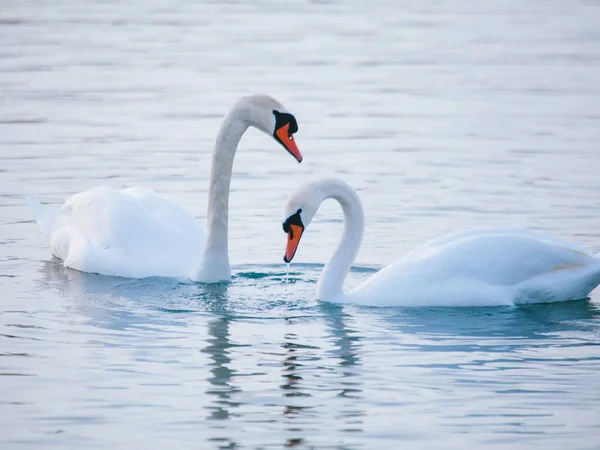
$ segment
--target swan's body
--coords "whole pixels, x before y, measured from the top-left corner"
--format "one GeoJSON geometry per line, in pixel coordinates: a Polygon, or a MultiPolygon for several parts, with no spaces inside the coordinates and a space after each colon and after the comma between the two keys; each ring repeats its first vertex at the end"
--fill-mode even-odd
{"type": "Polygon", "coordinates": [[[68,199],[61,210],[55,210],[34,200],[29,201],[41,230],[50,245],[53,255],[61,259],[66,267],[99,274],[139,278],[153,276],[182,277],[204,282],[219,282],[229,280],[231,275],[228,254],[228,198],[234,156],[240,139],[250,125],[272,135],[300,162],[302,158],[291,135],[298,129],[295,119],[280,103],[265,94],[240,98],[225,117],[218,134],[213,152],[209,191],[206,235],[196,221],[185,209],[148,189],[131,188],[120,191],[109,187],[98,187],[76,194],[68,199]]]}
{"type": "Polygon", "coordinates": [[[101,186],[74,195],[67,200],[61,210],[56,210],[33,200],[28,200],[39,225],[50,246],[53,255],[63,261],[64,266],[86,272],[136,278],[152,276],[179,277],[190,278],[193,274],[193,269],[198,267],[205,245],[205,233],[194,218],[182,207],[148,189],[132,188],[121,190],[101,186]]]}
{"type": "Polygon", "coordinates": [[[317,286],[318,296],[322,301],[347,302],[377,306],[512,305],[518,303],[561,301],[585,298],[600,282],[600,260],[583,248],[529,230],[510,228],[494,228],[466,230],[436,239],[412,251],[397,261],[385,267],[346,295],[343,291],[343,282],[359,250],[364,228],[364,217],[361,203],[355,192],[346,184],[338,180],[322,180],[303,186],[291,195],[287,206],[285,228],[297,226],[294,238],[289,239],[285,257],[286,262],[293,258],[301,234],[316,212],[321,202],[328,198],[339,200],[343,210],[345,223],[341,241],[333,256],[322,272],[317,286]]]}

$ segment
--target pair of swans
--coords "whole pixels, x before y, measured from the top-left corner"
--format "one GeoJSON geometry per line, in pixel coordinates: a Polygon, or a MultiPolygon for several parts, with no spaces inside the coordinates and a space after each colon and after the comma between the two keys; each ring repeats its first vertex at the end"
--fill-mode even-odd
{"type": "MultiPolygon", "coordinates": [[[[404,305],[425,306],[452,304],[458,297],[462,305],[511,304],[539,301],[558,301],[585,298],[600,282],[600,260],[584,249],[528,230],[505,228],[467,230],[437,239],[414,250],[396,262],[382,269],[347,295],[343,291],[343,283],[358,253],[364,232],[364,212],[356,192],[344,182],[334,179],[323,179],[301,186],[288,199],[283,229],[288,234],[284,262],[292,262],[302,235],[323,201],[331,197],[340,203],[344,216],[344,229],[340,243],[320,276],[317,286],[318,298],[323,301],[355,303],[378,306],[404,305]]],[[[108,187],[95,188],[72,196],[59,212],[30,198],[29,203],[54,255],[63,261],[64,266],[86,272],[137,278],[153,276],[182,277],[207,283],[228,281],[231,276],[228,254],[228,198],[234,156],[240,139],[250,125],[270,135],[301,163],[302,157],[292,135],[298,130],[297,119],[278,102],[267,95],[255,95],[239,99],[226,116],[219,130],[212,156],[206,235],[194,219],[182,207],[147,189],[131,188],[119,191],[108,187]]]]}

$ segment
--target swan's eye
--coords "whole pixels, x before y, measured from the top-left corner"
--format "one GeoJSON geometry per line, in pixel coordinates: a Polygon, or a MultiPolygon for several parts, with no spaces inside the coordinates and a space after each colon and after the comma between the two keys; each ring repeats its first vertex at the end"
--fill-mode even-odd
{"type": "Polygon", "coordinates": [[[273,113],[275,117],[275,131],[281,129],[287,125],[287,130],[290,138],[294,133],[298,132],[298,126],[297,122],[295,118],[292,114],[286,113],[280,113],[279,111],[273,110],[273,113]]]}
{"type": "Polygon", "coordinates": [[[290,137],[295,133],[298,132],[298,126],[296,121],[294,117],[292,116],[291,115],[290,125],[289,129],[290,137]]]}
{"type": "Polygon", "coordinates": [[[297,212],[286,219],[282,224],[283,231],[286,233],[289,233],[291,238],[293,238],[293,231],[291,225],[297,225],[303,228],[305,227],[302,223],[301,217],[300,215],[302,211],[302,209],[298,209],[297,212]]]}

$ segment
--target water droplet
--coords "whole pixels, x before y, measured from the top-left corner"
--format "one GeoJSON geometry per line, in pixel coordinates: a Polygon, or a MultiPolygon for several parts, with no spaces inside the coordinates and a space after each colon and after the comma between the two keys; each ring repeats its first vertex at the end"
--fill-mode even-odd
{"type": "Polygon", "coordinates": [[[287,263],[287,270],[286,275],[284,279],[284,283],[287,284],[288,284],[289,280],[289,276],[290,272],[291,263],[287,263]]]}

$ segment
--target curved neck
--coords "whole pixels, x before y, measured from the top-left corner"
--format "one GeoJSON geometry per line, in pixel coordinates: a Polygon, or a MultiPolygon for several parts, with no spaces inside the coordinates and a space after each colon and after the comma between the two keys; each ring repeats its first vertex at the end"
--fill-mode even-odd
{"type": "Polygon", "coordinates": [[[359,198],[355,191],[345,184],[334,183],[327,186],[324,199],[332,198],[338,201],[342,208],[344,216],[344,227],[341,239],[329,262],[325,266],[319,278],[317,289],[318,299],[326,301],[339,301],[344,300],[343,283],[359,251],[364,231],[364,211],[359,198]]]}
{"type": "Polygon", "coordinates": [[[239,141],[249,125],[242,117],[238,108],[234,108],[225,117],[218,133],[212,156],[212,163],[208,196],[207,229],[206,243],[200,266],[195,278],[197,281],[210,282],[224,281],[229,280],[231,274],[228,255],[228,204],[233,162],[239,141]]]}

